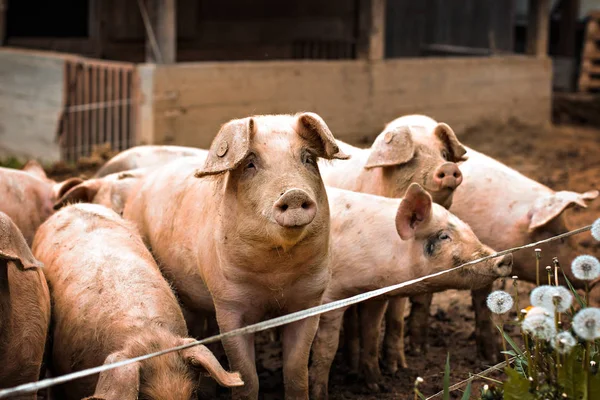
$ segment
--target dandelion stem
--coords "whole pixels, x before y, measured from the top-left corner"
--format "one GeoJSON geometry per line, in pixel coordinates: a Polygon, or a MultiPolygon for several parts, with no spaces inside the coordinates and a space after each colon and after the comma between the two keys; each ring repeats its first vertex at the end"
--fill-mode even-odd
{"type": "Polygon", "coordinates": [[[534,361],[533,363],[535,367],[534,372],[533,381],[534,385],[534,389],[538,390],[537,389],[538,383],[537,370],[538,365],[539,367],[539,347],[540,347],[538,339],[535,339],[534,344],[534,351],[535,355],[534,356],[534,361]]]}
{"type": "Polygon", "coordinates": [[[507,353],[506,341],[505,337],[504,328],[504,323],[503,318],[500,322],[501,331],[502,335],[502,341],[503,351],[507,367],[508,365],[509,367],[509,357],[507,353]]]}
{"type": "Polygon", "coordinates": [[[522,337],[523,335],[525,345],[527,358],[528,374],[531,377],[533,374],[533,368],[532,363],[533,365],[533,360],[529,344],[529,336],[524,332],[522,332],[522,337]]]}
{"type": "MultiPolygon", "coordinates": [[[[584,360],[585,366],[584,364],[584,369],[586,384],[586,395],[585,399],[587,400],[591,400],[590,393],[590,341],[586,341],[586,344],[584,360]]],[[[587,281],[586,283],[586,290],[587,288],[587,281]]]]}
{"type": "Polygon", "coordinates": [[[540,284],[540,271],[539,271],[541,255],[541,249],[537,249],[536,247],[535,251],[536,263],[536,285],[539,286],[540,284]]]}
{"type": "Polygon", "coordinates": [[[589,307],[589,283],[586,279],[585,284],[585,303],[586,307],[589,307]]]}

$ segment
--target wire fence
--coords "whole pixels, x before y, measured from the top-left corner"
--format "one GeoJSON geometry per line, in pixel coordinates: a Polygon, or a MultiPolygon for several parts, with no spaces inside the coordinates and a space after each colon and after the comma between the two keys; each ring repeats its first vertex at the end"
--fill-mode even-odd
{"type": "Polygon", "coordinates": [[[281,326],[304,319],[338,309],[345,308],[350,306],[390,292],[416,284],[428,279],[444,275],[465,267],[475,265],[488,260],[513,253],[517,251],[535,247],[591,230],[592,224],[547,239],[501,251],[488,256],[473,260],[452,268],[397,284],[370,291],[347,298],[324,304],[268,320],[185,344],[114,363],[99,366],[56,377],[50,378],[5,389],[0,390],[0,399],[12,397],[17,395],[30,394],[40,390],[138,362],[173,352],[179,351],[199,345],[214,343],[225,338],[255,333],[281,326]]]}

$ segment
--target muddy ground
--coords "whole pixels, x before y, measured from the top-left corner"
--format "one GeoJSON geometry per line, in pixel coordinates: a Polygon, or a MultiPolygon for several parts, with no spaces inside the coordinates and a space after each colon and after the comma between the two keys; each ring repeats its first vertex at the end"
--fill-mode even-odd
{"type": "MultiPolygon", "coordinates": [[[[498,159],[506,164],[556,190],[566,189],[583,192],[594,188],[600,190],[600,129],[581,126],[554,126],[548,127],[530,126],[514,120],[501,124],[482,121],[475,126],[457,133],[461,141],[467,145],[498,159]]],[[[451,383],[456,383],[490,366],[476,356],[473,334],[474,316],[468,291],[449,291],[435,296],[432,312],[428,354],[416,356],[407,353],[408,369],[399,371],[395,376],[385,376],[385,391],[381,393],[370,393],[361,381],[347,376],[348,369],[342,355],[339,351],[331,373],[330,384],[330,400],[402,399],[413,399],[413,382],[418,375],[426,381],[419,387],[426,396],[433,395],[442,389],[442,376],[446,354],[450,352],[451,372],[451,383]]],[[[257,354],[261,383],[261,399],[282,399],[281,352],[279,344],[267,340],[267,335],[259,335],[257,354]]],[[[587,225],[600,216],[600,200],[596,200],[587,210],[568,210],[568,221],[571,228],[587,225]]],[[[74,170],[58,165],[51,174],[58,179],[80,174],[89,176],[95,168],[93,164],[74,170]]],[[[581,245],[582,252],[600,255],[600,245],[591,241],[591,235],[582,235],[581,245]]],[[[474,393],[478,393],[484,381],[475,384],[474,393]]],[[[521,298],[525,298],[529,289],[523,285],[521,298]]],[[[451,398],[461,398],[461,391],[454,391],[451,398]]],[[[227,392],[222,392],[218,398],[228,398],[227,392]]]]}

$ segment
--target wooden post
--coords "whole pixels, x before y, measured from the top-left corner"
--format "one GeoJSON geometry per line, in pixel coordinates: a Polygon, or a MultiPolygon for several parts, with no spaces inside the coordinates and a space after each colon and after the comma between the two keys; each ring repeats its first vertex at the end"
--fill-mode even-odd
{"type": "Polygon", "coordinates": [[[94,56],[100,58],[104,57],[104,51],[105,35],[106,31],[104,28],[105,15],[104,17],[105,8],[103,6],[104,2],[101,0],[89,0],[88,23],[88,35],[94,49],[94,56]]]}
{"type": "Polygon", "coordinates": [[[0,46],[3,46],[5,44],[6,36],[6,27],[7,29],[6,20],[7,5],[8,0],[0,0],[0,46]]]}
{"type": "Polygon", "coordinates": [[[543,57],[547,56],[549,29],[550,5],[550,0],[529,0],[528,24],[527,31],[527,54],[533,55],[539,57],[543,57]]]}
{"type": "Polygon", "coordinates": [[[155,56],[155,47],[151,38],[146,35],[146,60],[150,62],[167,64],[176,62],[177,44],[176,7],[176,0],[146,0],[145,4],[147,9],[157,47],[160,55],[155,56]]]}
{"type": "Polygon", "coordinates": [[[559,38],[558,49],[559,55],[566,57],[575,57],[575,43],[576,39],[575,37],[579,11],[580,7],[580,0],[562,0],[559,5],[561,17],[559,29],[559,38]]]}
{"type": "Polygon", "coordinates": [[[357,58],[361,59],[376,60],[382,60],[385,56],[385,28],[386,0],[359,0],[358,19],[357,52],[357,58]]]}

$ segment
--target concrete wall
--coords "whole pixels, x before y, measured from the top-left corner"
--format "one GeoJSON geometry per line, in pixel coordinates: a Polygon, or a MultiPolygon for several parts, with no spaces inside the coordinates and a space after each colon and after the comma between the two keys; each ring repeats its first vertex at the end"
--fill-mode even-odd
{"type": "Polygon", "coordinates": [[[387,122],[401,115],[412,113],[424,113],[452,125],[460,136],[460,129],[485,119],[505,120],[512,117],[538,123],[550,122],[552,69],[550,60],[518,56],[480,58],[433,58],[385,60],[378,62],[354,61],[315,61],[184,63],[168,66],[142,66],[140,74],[146,102],[143,109],[144,142],[208,147],[221,124],[230,119],[263,113],[294,113],[300,111],[315,111],[323,117],[337,138],[356,144],[369,144],[387,122]]]}
{"type": "Polygon", "coordinates": [[[58,121],[62,107],[63,95],[63,77],[64,57],[50,53],[41,53],[3,48],[0,52],[0,159],[10,156],[15,156],[22,159],[34,158],[46,162],[52,162],[60,159],[60,151],[58,143],[54,140],[58,121]]]}

